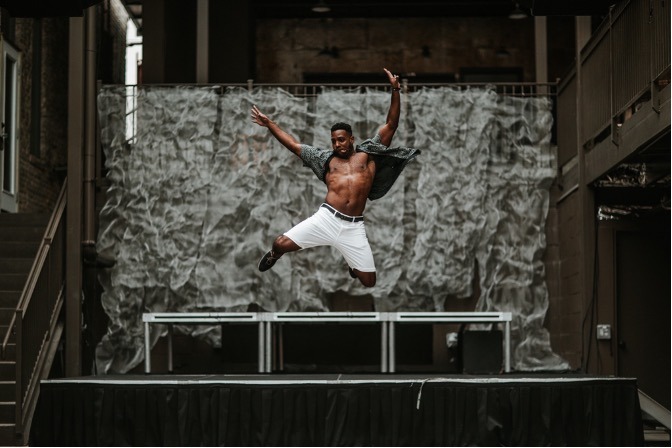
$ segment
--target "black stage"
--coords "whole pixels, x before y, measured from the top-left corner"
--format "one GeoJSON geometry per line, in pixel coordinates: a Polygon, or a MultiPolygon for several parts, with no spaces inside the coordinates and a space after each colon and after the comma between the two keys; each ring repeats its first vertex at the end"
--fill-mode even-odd
{"type": "Polygon", "coordinates": [[[527,373],[492,376],[455,375],[451,376],[392,374],[367,375],[337,374],[311,375],[130,375],[87,377],[43,381],[31,429],[30,446],[402,446],[545,446],[611,446],[644,444],[636,379],[624,378],[527,373]]]}

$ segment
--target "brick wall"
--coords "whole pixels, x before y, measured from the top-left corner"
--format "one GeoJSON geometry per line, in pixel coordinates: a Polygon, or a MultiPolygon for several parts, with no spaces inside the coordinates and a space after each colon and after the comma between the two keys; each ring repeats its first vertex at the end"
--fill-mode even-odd
{"type": "Polygon", "coordinates": [[[110,84],[125,84],[125,66],[127,22],[129,18],[128,13],[120,0],[106,0],[102,3],[101,22],[102,26],[98,30],[101,35],[101,40],[100,55],[98,67],[98,74],[99,78],[103,83],[110,84]]]}
{"type": "Polygon", "coordinates": [[[419,74],[450,73],[458,74],[462,67],[522,67],[524,81],[533,81],[535,76],[534,21],[529,19],[519,21],[516,27],[511,27],[511,20],[506,18],[439,18],[367,19],[345,18],[341,19],[266,19],[257,21],[256,34],[257,82],[301,83],[305,72],[322,72],[379,73],[385,66],[398,73],[414,72],[419,74]],[[339,57],[318,56],[319,51],[326,46],[339,48],[339,57]],[[497,57],[496,52],[503,47],[508,51],[509,57],[497,57]],[[429,51],[429,57],[423,56],[424,45],[429,51]]]}
{"type": "MultiPolygon", "coordinates": [[[[555,206],[555,211],[549,212],[549,222],[553,215],[557,215],[557,245],[550,242],[554,239],[554,232],[546,231],[549,238],[549,252],[547,256],[547,273],[551,297],[547,317],[547,323],[551,336],[551,343],[554,351],[567,360],[573,368],[581,367],[582,344],[581,327],[583,317],[582,310],[581,276],[580,267],[582,263],[581,256],[581,232],[579,226],[579,194],[574,192],[555,206]],[[553,261],[552,251],[557,251],[557,259],[553,261]],[[552,273],[558,277],[554,282],[550,277],[552,273]]],[[[549,223],[547,230],[553,226],[549,223]]]]}
{"type": "Polygon", "coordinates": [[[19,132],[19,179],[18,206],[19,212],[42,212],[47,213],[51,211],[61,188],[63,177],[59,169],[65,167],[67,156],[67,120],[68,18],[45,18],[38,20],[27,18],[16,20],[16,42],[21,52],[20,83],[19,99],[20,103],[19,132]],[[36,118],[31,107],[32,97],[38,92],[33,83],[33,53],[36,48],[33,41],[34,27],[41,27],[41,68],[39,76],[41,83],[39,91],[40,99],[40,128],[39,137],[31,134],[31,125],[36,118]],[[31,154],[31,146],[39,144],[39,154],[31,154]]]}

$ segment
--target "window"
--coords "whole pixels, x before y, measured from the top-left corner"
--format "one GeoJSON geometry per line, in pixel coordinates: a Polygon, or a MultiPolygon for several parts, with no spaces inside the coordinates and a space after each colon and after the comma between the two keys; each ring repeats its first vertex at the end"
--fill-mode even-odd
{"type": "Polygon", "coordinates": [[[2,76],[2,83],[0,87],[0,182],[1,189],[0,196],[0,210],[10,212],[17,212],[18,168],[18,100],[17,96],[19,80],[18,76],[20,59],[19,54],[8,42],[1,40],[0,45],[2,56],[0,60],[0,72],[2,76]]]}

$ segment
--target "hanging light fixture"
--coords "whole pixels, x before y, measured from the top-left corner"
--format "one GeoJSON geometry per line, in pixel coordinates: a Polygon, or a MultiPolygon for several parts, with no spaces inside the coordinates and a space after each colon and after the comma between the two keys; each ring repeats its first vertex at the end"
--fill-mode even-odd
{"type": "Polygon", "coordinates": [[[527,14],[520,8],[518,3],[515,3],[515,7],[510,13],[508,17],[515,20],[527,18],[527,14]]]}
{"type": "Polygon", "coordinates": [[[323,1],[325,0],[318,0],[318,2],[312,7],[312,11],[318,13],[325,13],[330,11],[331,10],[329,6],[323,1]]]}

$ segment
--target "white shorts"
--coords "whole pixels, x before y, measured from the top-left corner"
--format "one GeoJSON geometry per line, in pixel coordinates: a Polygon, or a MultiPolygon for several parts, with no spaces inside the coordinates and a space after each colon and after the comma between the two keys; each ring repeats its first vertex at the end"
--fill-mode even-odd
{"type": "Polygon", "coordinates": [[[320,246],[333,246],[343,255],[350,268],[363,272],[376,272],[372,253],[365,230],[364,221],[350,222],[337,217],[326,208],[321,206],[315,214],[295,226],[283,234],[294,242],[302,249],[320,246]]]}

